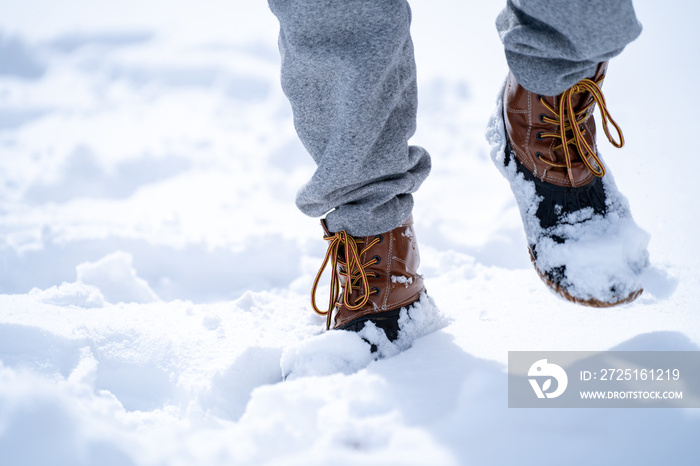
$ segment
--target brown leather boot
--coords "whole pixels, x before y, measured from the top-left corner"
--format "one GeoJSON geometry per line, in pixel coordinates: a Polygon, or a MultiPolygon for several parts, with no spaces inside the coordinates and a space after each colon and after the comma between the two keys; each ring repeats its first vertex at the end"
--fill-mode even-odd
{"type": "MultiPolygon", "coordinates": [[[[607,61],[600,64],[593,78],[582,80],[559,96],[542,96],[521,87],[510,72],[507,78],[503,98],[503,115],[507,137],[505,156],[506,167],[514,160],[516,172],[535,189],[533,195],[524,194],[532,188],[515,187],[514,179],[510,180],[523,217],[532,261],[539,275],[550,288],[569,301],[597,307],[606,307],[632,301],[642,293],[641,286],[628,277],[637,277],[646,266],[646,249],[627,259],[618,269],[622,271],[617,276],[602,269],[598,276],[609,276],[609,289],[598,292],[583,292],[568,272],[565,255],[554,253],[558,245],[573,244],[583,236],[580,232],[577,237],[569,232],[584,230],[586,222],[597,223],[599,229],[615,230],[614,224],[621,218],[632,218],[625,203],[611,179],[603,180],[606,170],[596,148],[596,126],[593,115],[596,104],[600,111],[604,132],[612,144],[619,149],[624,143],[622,132],[610,115],[600,87],[607,69],[607,61]],[[613,125],[618,139],[613,138],[607,123],[613,125]]],[[[617,245],[618,250],[622,250],[625,245],[617,245]]]]}
{"type": "Polygon", "coordinates": [[[386,233],[364,237],[354,237],[343,231],[335,233],[329,232],[323,220],[321,221],[325,234],[324,239],[330,243],[323,263],[316,277],[312,290],[312,305],[316,313],[327,317],[327,328],[361,331],[367,321],[371,321],[378,327],[384,330],[389,340],[394,341],[398,336],[398,321],[400,310],[418,300],[425,290],[422,277],[417,273],[419,262],[419,254],[411,216],[402,225],[386,233]],[[320,310],[316,304],[316,290],[322,274],[330,261],[333,270],[329,305],[327,310],[320,310]]]}
{"type": "Polygon", "coordinates": [[[607,69],[607,61],[600,64],[595,75],[590,79],[585,79],[558,96],[543,96],[528,91],[517,83],[511,72],[507,77],[504,99],[506,129],[511,147],[520,163],[542,181],[561,187],[577,187],[590,184],[594,178],[605,176],[605,169],[597,153],[595,137],[596,127],[593,112],[597,103],[602,116],[604,131],[612,144],[618,148],[624,145],[623,135],[619,127],[610,116],[600,87],[607,69]],[[612,138],[608,128],[608,121],[613,125],[618,135],[619,142],[612,138]]]}

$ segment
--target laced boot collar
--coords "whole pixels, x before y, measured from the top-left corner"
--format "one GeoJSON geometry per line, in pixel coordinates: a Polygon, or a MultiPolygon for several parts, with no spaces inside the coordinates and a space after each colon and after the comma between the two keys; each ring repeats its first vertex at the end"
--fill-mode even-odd
{"type": "Polygon", "coordinates": [[[621,129],[611,116],[601,89],[601,85],[605,76],[603,74],[597,79],[584,79],[565,91],[559,96],[555,97],[554,106],[550,105],[544,96],[538,96],[539,101],[554,117],[544,115],[540,117],[542,122],[549,123],[556,126],[556,130],[552,132],[542,132],[538,133],[538,139],[549,138],[557,139],[553,151],[561,150],[564,159],[563,163],[549,160],[538,152],[538,158],[543,162],[553,167],[565,168],[572,185],[576,187],[572,166],[573,161],[580,160],[591,173],[597,177],[603,177],[606,172],[605,168],[595,149],[587,140],[585,136],[586,132],[584,123],[589,119],[596,104],[600,112],[604,131],[608,139],[614,147],[621,148],[624,144],[624,138],[621,129]],[[617,133],[617,138],[612,137],[609,127],[610,122],[617,133]]]}
{"type": "Polygon", "coordinates": [[[342,301],[348,310],[358,310],[367,304],[371,295],[377,293],[378,289],[370,289],[368,279],[367,268],[377,263],[379,259],[375,256],[364,264],[360,258],[372,247],[380,241],[378,237],[370,241],[350,235],[345,230],[335,233],[330,233],[324,220],[320,220],[325,234],[323,239],[329,242],[328,248],[321,266],[314,281],[311,292],[311,301],[314,311],[318,314],[326,317],[326,328],[330,330],[333,311],[342,292],[342,301]],[[323,273],[330,262],[331,268],[331,277],[329,303],[327,310],[322,310],[318,307],[316,299],[318,285],[323,273]],[[356,289],[360,293],[353,300],[351,296],[356,289]]]}

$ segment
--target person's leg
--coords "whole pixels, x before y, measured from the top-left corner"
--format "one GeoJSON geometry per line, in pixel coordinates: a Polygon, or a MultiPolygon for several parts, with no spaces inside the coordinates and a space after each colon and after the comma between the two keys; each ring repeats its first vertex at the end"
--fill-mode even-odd
{"type": "Polygon", "coordinates": [[[520,208],[532,260],[539,275],[550,288],[565,299],[590,306],[605,307],[632,301],[642,292],[640,276],[648,264],[647,235],[634,224],[627,203],[606,171],[596,145],[594,113],[596,105],[603,116],[602,121],[606,136],[618,148],[624,143],[621,130],[611,118],[600,88],[607,69],[607,60],[617,54],[642,31],[629,0],[581,0],[577,1],[509,0],[497,23],[510,68],[499,107],[489,127],[489,138],[496,148],[494,159],[510,183],[520,208]]]}
{"type": "Polygon", "coordinates": [[[409,32],[410,10],[406,0],[269,0],[270,7],[280,22],[279,44],[282,61],[282,88],[291,102],[297,134],[318,165],[312,178],[297,194],[297,207],[310,216],[326,216],[322,222],[330,248],[312,289],[312,305],[316,312],[327,317],[327,327],[360,331],[369,320],[384,330],[390,339],[397,339],[399,311],[419,299],[424,290],[422,278],[417,272],[419,260],[411,216],[413,201],[411,193],[416,191],[430,171],[430,157],[425,150],[407,143],[415,131],[417,90],[413,48],[409,32]],[[328,309],[318,309],[315,300],[315,291],[322,272],[329,263],[332,269],[331,296],[328,309]]]}
{"type": "Polygon", "coordinates": [[[297,133],[319,167],[297,196],[297,205],[305,214],[317,217],[325,215],[326,225],[331,232],[345,231],[357,237],[382,233],[399,226],[411,213],[413,202],[411,193],[416,191],[430,171],[430,158],[425,149],[407,144],[416,127],[416,76],[412,43],[409,32],[410,10],[406,0],[270,0],[269,4],[280,23],[279,45],[282,58],[282,87],[292,106],[297,133]]]}
{"type": "Polygon", "coordinates": [[[641,33],[642,27],[636,17],[631,0],[509,0],[495,22],[504,47],[507,61],[510,69],[519,84],[532,92],[549,96],[559,95],[582,79],[592,77],[595,73],[599,64],[616,56],[641,33]]]}

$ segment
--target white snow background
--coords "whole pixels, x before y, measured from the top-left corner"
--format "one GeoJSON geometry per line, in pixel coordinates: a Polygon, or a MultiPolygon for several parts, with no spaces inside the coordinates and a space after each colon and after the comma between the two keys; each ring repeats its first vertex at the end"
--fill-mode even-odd
{"type": "Polygon", "coordinates": [[[610,111],[623,128],[628,145],[617,151],[601,140],[601,149],[621,191],[629,198],[636,222],[650,234],[651,269],[644,278],[645,293],[633,304],[611,309],[589,309],[564,302],[546,289],[530,265],[518,210],[507,183],[491,162],[484,132],[507,68],[493,22],[502,2],[413,1],[413,31],[419,74],[419,129],[413,141],[432,152],[434,170],[416,196],[415,221],[427,287],[447,322],[418,321],[412,347],[383,347],[385,358],[374,362],[360,337],[346,332],[323,333],[323,320],[311,312],[307,295],[326,248],[318,221],[304,216],[294,206],[294,194],[315,168],[294,134],[289,106],[280,89],[276,20],[264,2],[156,0],[90,1],[3,0],[0,11],[0,465],[299,465],[352,464],[399,465],[698,464],[699,410],[663,409],[507,409],[506,353],[510,350],[700,349],[700,279],[698,158],[692,135],[697,134],[699,2],[634,2],[645,33],[611,64],[604,88],[610,111]]]}

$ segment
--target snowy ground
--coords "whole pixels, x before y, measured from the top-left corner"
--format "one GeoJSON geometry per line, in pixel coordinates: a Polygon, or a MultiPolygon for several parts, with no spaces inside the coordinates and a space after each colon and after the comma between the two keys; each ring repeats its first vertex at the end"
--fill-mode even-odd
{"type": "Polygon", "coordinates": [[[490,161],[484,131],[506,68],[493,22],[501,2],[413,1],[414,30],[420,87],[419,131],[413,140],[431,151],[435,170],[416,197],[415,218],[427,287],[448,323],[395,356],[372,362],[360,338],[342,331],[322,335],[323,320],[309,311],[308,292],[325,250],[318,222],[297,212],[293,194],[314,169],[293,131],[289,107],[278,86],[277,23],[263,1],[240,7],[222,0],[122,2],[7,0],[0,9],[0,465],[15,465],[450,464],[697,464],[698,410],[508,410],[505,367],[508,350],[700,349],[700,277],[698,160],[688,143],[697,126],[698,2],[674,2],[675,9],[649,0],[635,2],[646,32],[612,63],[605,88],[610,111],[623,128],[628,143],[622,151],[600,144],[619,187],[629,197],[637,222],[650,233],[651,272],[645,277],[646,292],[634,304],[610,310],[588,309],[562,302],[544,288],[529,262],[517,208],[507,184],[490,161]],[[294,376],[282,382],[282,369],[295,368],[294,376]]]}

